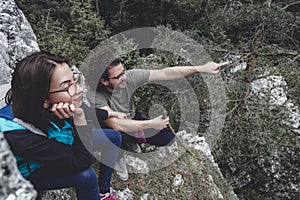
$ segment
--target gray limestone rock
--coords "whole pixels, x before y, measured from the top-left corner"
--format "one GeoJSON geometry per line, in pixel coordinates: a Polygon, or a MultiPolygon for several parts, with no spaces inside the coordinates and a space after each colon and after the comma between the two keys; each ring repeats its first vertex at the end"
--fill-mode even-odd
{"type": "MultiPolygon", "coordinates": [[[[39,50],[35,36],[32,31],[31,27],[21,11],[17,7],[14,1],[8,0],[1,0],[0,3],[0,76],[0,107],[4,107],[4,97],[6,92],[10,86],[11,73],[15,66],[15,62],[32,52],[39,50]]],[[[0,160],[1,164],[0,173],[0,199],[21,200],[30,200],[36,198],[37,194],[32,185],[22,177],[17,168],[16,161],[2,133],[0,133],[0,160]]]]}
{"type": "Polygon", "coordinates": [[[5,100],[5,96],[10,87],[10,84],[2,84],[4,85],[0,85],[0,108],[4,107],[6,105],[5,100]]]}
{"type": "Polygon", "coordinates": [[[0,199],[19,200],[32,200],[36,198],[37,197],[37,193],[32,186],[29,181],[25,180],[19,172],[19,171],[16,164],[16,160],[14,156],[11,152],[9,146],[6,141],[4,137],[3,133],[0,133],[0,178],[0,199]]]}
{"type": "Polygon", "coordinates": [[[15,2],[11,0],[1,0],[0,3],[0,58],[0,84],[9,83],[11,77],[11,73],[15,66],[16,62],[31,53],[39,50],[36,38],[29,23],[25,17],[21,10],[19,10],[15,2]]]}
{"type": "Polygon", "coordinates": [[[72,188],[65,188],[67,189],[53,190],[45,191],[40,193],[41,197],[41,200],[67,200],[76,199],[75,194],[75,190],[74,192],[72,188]]]}
{"type": "MultiPolygon", "coordinates": [[[[0,0],[0,75],[0,108],[5,106],[4,98],[6,92],[10,87],[11,74],[17,62],[26,56],[33,52],[39,51],[39,49],[36,38],[29,23],[25,17],[21,10],[19,10],[14,0],[0,0]]],[[[1,164],[0,173],[0,199],[13,200],[29,200],[37,198],[37,194],[32,185],[21,176],[17,168],[16,161],[2,133],[0,133],[0,160],[1,164]]],[[[44,192],[42,194],[42,200],[65,199],[70,199],[73,192],[70,188],[63,190],[56,190],[44,192]]]]}

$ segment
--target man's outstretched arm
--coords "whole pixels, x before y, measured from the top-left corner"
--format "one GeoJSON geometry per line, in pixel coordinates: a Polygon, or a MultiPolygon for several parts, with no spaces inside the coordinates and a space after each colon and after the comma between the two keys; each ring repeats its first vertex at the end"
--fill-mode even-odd
{"type": "Polygon", "coordinates": [[[205,64],[197,66],[183,66],[169,67],[157,70],[150,70],[150,73],[148,82],[160,81],[167,80],[172,80],[187,77],[193,75],[197,73],[202,73],[211,74],[213,75],[218,74],[221,69],[221,67],[229,63],[230,62],[219,63],[209,62],[205,64]]]}

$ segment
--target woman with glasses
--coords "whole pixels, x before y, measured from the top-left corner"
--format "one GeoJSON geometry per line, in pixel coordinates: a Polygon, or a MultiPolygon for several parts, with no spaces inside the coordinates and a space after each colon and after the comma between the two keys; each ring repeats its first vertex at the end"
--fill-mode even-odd
{"type": "MultiPolygon", "coordinates": [[[[13,73],[10,91],[7,94],[6,98],[8,105],[0,110],[0,131],[4,132],[7,140],[17,160],[18,167],[22,175],[31,182],[38,191],[73,187],[76,189],[77,199],[82,200],[117,199],[110,190],[110,181],[112,173],[112,167],[117,159],[118,153],[118,148],[121,143],[120,133],[113,130],[105,130],[93,128],[86,112],[82,109],[82,96],[83,92],[82,88],[78,86],[73,73],[70,69],[66,59],[44,52],[38,52],[26,57],[18,63],[13,73]],[[95,172],[91,166],[93,162],[93,153],[97,151],[101,151],[101,157],[103,161],[100,165],[100,173],[98,180],[95,172]],[[106,143],[109,138],[110,146],[106,143]]],[[[96,114],[98,118],[104,120],[109,117],[124,117],[123,113],[109,113],[104,110],[98,110],[96,114]]]]}

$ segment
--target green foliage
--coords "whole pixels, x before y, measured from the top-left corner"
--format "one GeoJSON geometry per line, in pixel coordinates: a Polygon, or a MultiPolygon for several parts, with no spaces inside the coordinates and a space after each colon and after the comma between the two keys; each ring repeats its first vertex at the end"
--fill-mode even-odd
{"type": "Polygon", "coordinates": [[[127,30],[134,28],[140,27],[151,26],[155,26],[159,24],[160,17],[160,4],[158,0],[154,1],[150,0],[134,0],[130,1],[122,0],[103,0],[99,2],[100,14],[104,19],[106,21],[106,25],[112,29],[112,33],[115,34],[127,30]]]}
{"type": "Polygon", "coordinates": [[[78,0],[70,1],[65,0],[61,1],[40,1],[40,3],[34,1],[30,2],[21,0],[17,2],[17,3],[31,24],[34,31],[37,37],[40,49],[50,51],[53,53],[57,53],[68,57],[72,64],[79,65],[87,55],[98,43],[107,38],[110,32],[104,28],[103,22],[96,14],[93,9],[91,0],[85,1],[78,0]]]}
{"type": "Polygon", "coordinates": [[[225,176],[233,182],[237,195],[243,199],[269,199],[295,199],[298,193],[291,187],[297,184],[299,177],[297,172],[299,168],[297,161],[299,158],[298,152],[300,143],[297,139],[297,133],[282,120],[289,117],[284,107],[271,108],[270,105],[259,103],[257,99],[252,99],[238,107],[232,114],[228,115],[226,122],[225,127],[220,146],[216,150],[215,155],[225,176]]]}
{"type": "MultiPolygon", "coordinates": [[[[288,97],[298,108],[300,103],[299,45],[300,21],[298,8],[294,0],[273,0],[269,8],[263,1],[245,0],[222,0],[218,1],[202,0],[162,0],[158,1],[142,0],[112,0],[82,1],[78,0],[48,1],[18,0],[17,3],[31,24],[37,36],[39,45],[43,49],[64,54],[71,58],[72,63],[80,64],[85,56],[100,42],[107,38],[110,33],[114,34],[137,27],[164,25],[184,33],[203,45],[215,61],[229,60],[234,62],[223,69],[221,74],[226,84],[228,102],[227,107],[227,116],[223,133],[218,146],[213,152],[225,176],[233,185],[237,194],[240,199],[297,199],[297,192],[294,188],[300,182],[299,171],[299,135],[283,121],[290,118],[284,107],[276,107],[249,96],[251,85],[246,80],[249,76],[251,81],[270,75],[282,75],[287,83],[288,91],[288,97]],[[231,69],[243,62],[249,62],[252,58],[255,62],[252,70],[242,70],[232,74],[231,69]]],[[[180,123],[181,107],[178,100],[178,95],[185,103],[193,108],[194,104],[188,101],[188,96],[181,96],[165,87],[150,84],[141,88],[136,92],[136,104],[138,109],[147,115],[152,105],[157,104],[163,105],[168,112],[173,126],[177,129],[180,123]]],[[[189,64],[186,60],[171,53],[154,49],[154,54],[147,57],[141,57],[134,40],[124,38],[124,42],[121,46],[118,41],[111,43],[121,56],[127,68],[159,69],[166,66],[185,65],[189,64]]],[[[205,132],[210,120],[209,112],[210,106],[207,89],[200,75],[187,78],[197,96],[199,107],[194,109],[200,111],[199,133],[205,132]]],[[[176,198],[187,198],[191,189],[200,192],[204,192],[196,185],[206,183],[201,177],[202,169],[195,167],[194,160],[190,162],[183,157],[184,162],[189,162],[193,177],[186,187],[186,191],[173,190],[180,194],[176,198]]],[[[154,172],[147,177],[141,179],[139,174],[133,179],[138,182],[142,180],[154,195],[158,192],[167,192],[157,187],[160,183],[150,177],[165,177],[158,172],[154,172]]],[[[171,176],[160,180],[163,186],[170,183],[171,176]]],[[[179,165],[171,170],[182,169],[179,165]]],[[[139,192],[144,191],[141,184],[139,192]]],[[[177,85],[176,81],[169,84],[177,85]]],[[[192,191],[192,195],[198,195],[192,191]]]]}
{"type": "Polygon", "coordinates": [[[211,161],[204,155],[200,152],[199,158],[194,157],[188,153],[184,153],[180,158],[170,165],[165,168],[156,171],[152,171],[148,174],[130,174],[129,180],[125,182],[121,182],[114,176],[112,180],[115,189],[124,189],[124,185],[134,188],[133,190],[135,197],[139,197],[146,193],[150,196],[159,199],[189,199],[210,200],[221,199],[219,193],[215,190],[214,186],[217,186],[224,199],[232,200],[236,199],[233,194],[229,192],[231,189],[230,185],[224,180],[211,161]],[[176,175],[181,175],[183,180],[182,186],[173,186],[173,181],[176,175]]]}
{"type": "Polygon", "coordinates": [[[285,77],[285,79],[288,84],[289,88],[289,98],[294,100],[296,105],[300,105],[300,97],[299,93],[300,89],[300,77],[299,62],[298,62],[291,58],[279,58],[274,61],[274,66],[276,66],[278,73],[285,77]]]}
{"type": "Polygon", "coordinates": [[[231,41],[235,44],[239,44],[239,46],[243,46],[251,42],[259,26],[262,26],[264,31],[263,36],[263,40],[260,46],[268,44],[276,44],[279,46],[286,48],[296,49],[298,45],[295,37],[297,32],[299,32],[299,28],[300,22],[295,20],[295,14],[287,12],[281,8],[275,5],[269,8],[264,7],[260,4],[253,4],[241,3],[239,4],[228,4],[223,7],[219,7],[216,11],[216,14],[212,16],[211,21],[213,22],[212,26],[217,26],[224,30],[231,41]]]}
{"type": "MultiPolygon", "coordinates": [[[[227,82],[228,113],[222,137],[219,141],[219,145],[214,154],[221,168],[223,173],[234,185],[236,194],[242,199],[277,199],[294,199],[298,196],[298,192],[295,188],[300,177],[297,170],[300,166],[296,163],[299,158],[298,152],[300,145],[297,130],[285,121],[291,118],[291,112],[285,107],[272,105],[271,100],[267,95],[264,101],[250,94],[251,85],[243,80],[245,73],[241,71],[232,75],[228,69],[224,71],[227,82]]],[[[287,91],[294,103],[299,106],[299,98],[295,96],[299,95],[299,84],[297,87],[297,83],[299,72],[296,62],[288,58],[282,57],[269,56],[267,57],[259,57],[252,75],[254,80],[263,78],[269,75],[282,75],[288,83],[289,90],[287,91]]]]}

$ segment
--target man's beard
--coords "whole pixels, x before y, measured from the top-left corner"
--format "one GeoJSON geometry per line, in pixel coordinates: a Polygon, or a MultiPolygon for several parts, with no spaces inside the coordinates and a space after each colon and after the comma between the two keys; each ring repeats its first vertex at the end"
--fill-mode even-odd
{"type": "Polygon", "coordinates": [[[114,88],[116,87],[111,84],[107,85],[106,87],[112,90],[116,89],[114,88]]]}
{"type": "Polygon", "coordinates": [[[120,85],[125,83],[125,81],[120,82],[118,85],[115,86],[112,84],[107,85],[106,87],[112,90],[124,89],[122,88],[124,87],[120,87],[120,85]]]}

